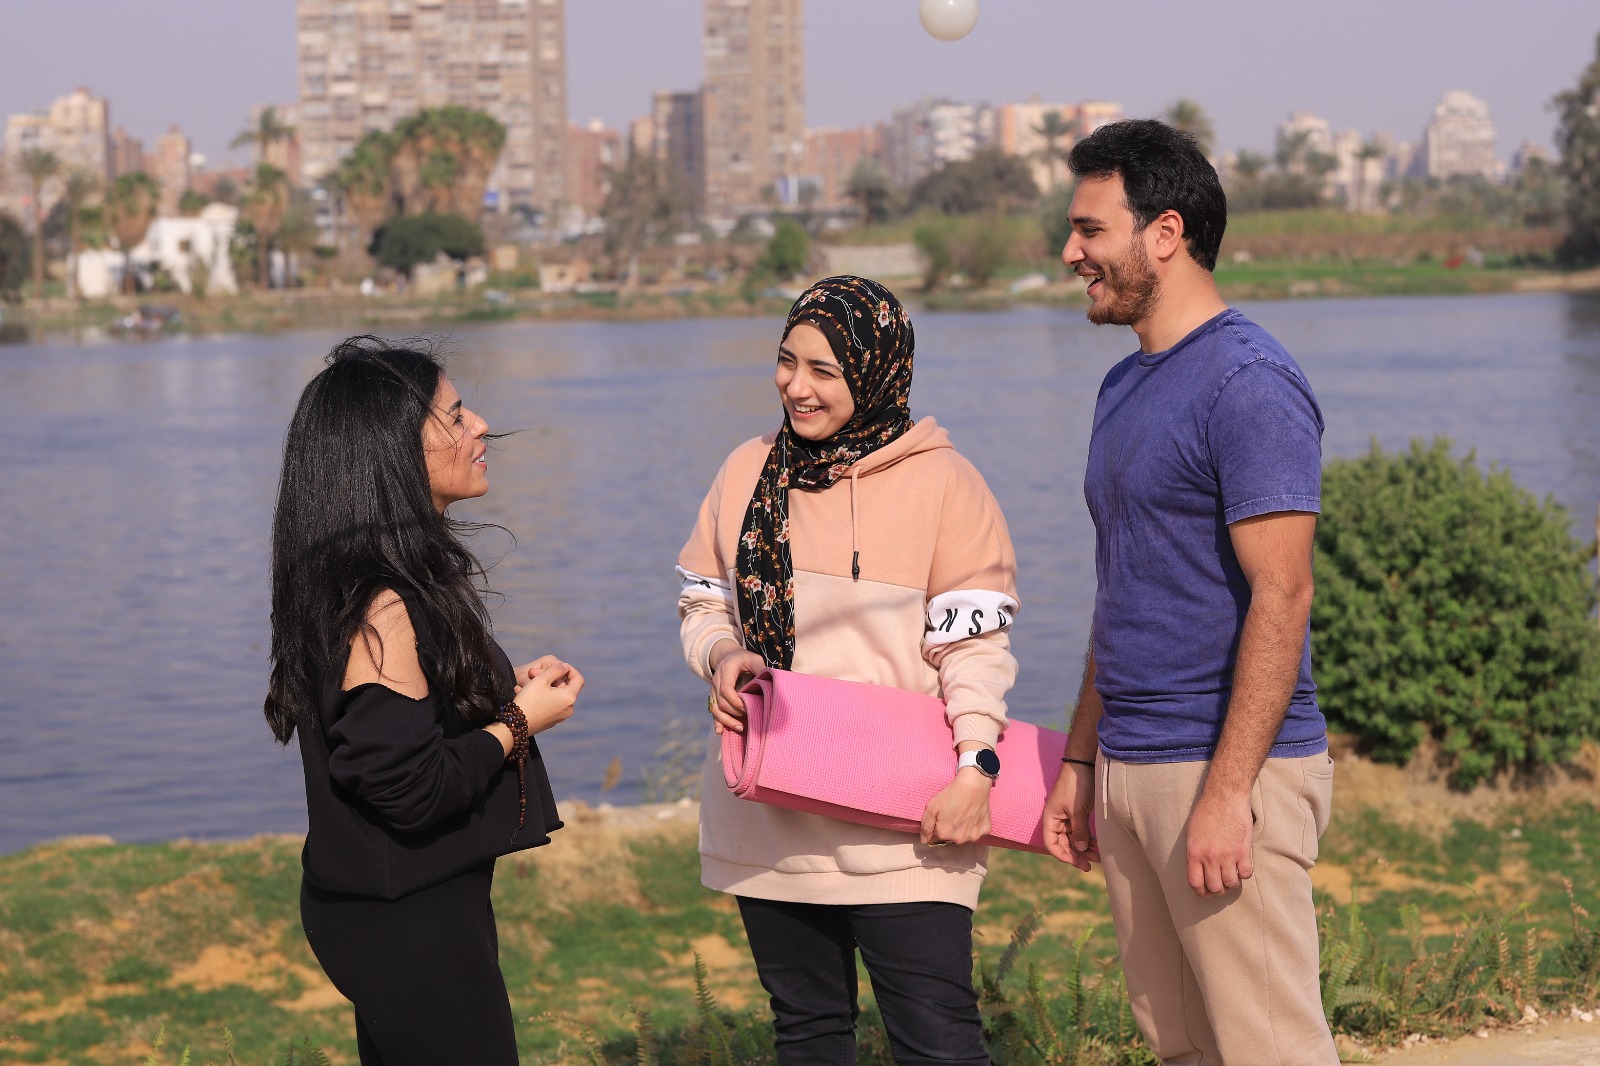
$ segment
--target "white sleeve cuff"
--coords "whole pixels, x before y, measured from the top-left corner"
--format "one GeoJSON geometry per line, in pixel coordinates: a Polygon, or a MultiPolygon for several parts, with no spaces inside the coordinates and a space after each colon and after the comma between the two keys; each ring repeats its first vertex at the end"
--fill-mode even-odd
{"type": "Polygon", "coordinates": [[[962,589],[941,593],[928,600],[925,639],[929,645],[951,644],[974,636],[1010,629],[1019,605],[1015,598],[1000,592],[981,589],[962,589]]]}

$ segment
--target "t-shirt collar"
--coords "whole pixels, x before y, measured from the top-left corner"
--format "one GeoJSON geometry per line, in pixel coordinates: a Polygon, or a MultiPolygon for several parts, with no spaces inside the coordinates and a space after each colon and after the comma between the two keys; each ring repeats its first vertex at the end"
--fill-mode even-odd
{"type": "Polygon", "coordinates": [[[1169,348],[1161,351],[1151,353],[1137,352],[1139,364],[1146,367],[1154,367],[1180,351],[1198,338],[1214,329],[1233,316],[1239,313],[1235,308],[1228,307],[1197,327],[1169,348]]]}

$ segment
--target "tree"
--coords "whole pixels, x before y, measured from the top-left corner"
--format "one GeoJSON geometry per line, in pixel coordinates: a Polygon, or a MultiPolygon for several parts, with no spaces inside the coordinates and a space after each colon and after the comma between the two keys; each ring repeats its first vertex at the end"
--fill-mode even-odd
{"type": "Polygon", "coordinates": [[[1210,157],[1214,149],[1215,139],[1214,127],[1211,119],[1200,105],[1191,99],[1184,98],[1176,101],[1168,107],[1163,117],[1165,123],[1174,128],[1192,135],[1195,139],[1204,155],[1210,157]]]}
{"type": "Polygon", "coordinates": [[[394,219],[380,230],[374,243],[374,255],[378,262],[408,276],[418,264],[432,262],[440,252],[451,258],[462,259],[482,255],[484,248],[483,234],[475,223],[456,214],[422,214],[394,219]]]}
{"type": "Polygon", "coordinates": [[[28,276],[30,255],[29,238],[21,223],[10,214],[0,210],[0,299],[17,300],[28,276]]]}
{"type": "Polygon", "coordinates": [[[1367,192],[1365,178],[1368,163],[1373,160],[1382,158],[1385,153],[1382,145],[1372,140],[1365,140],[1355,151],[1355,185],[1353,203],[1349,206],[1353,211],[1362,212],[1367,209],[1366,196],[1367,192]]]}
{"type": "Polygon", "coordinates": [[[394,185],[392,175],[394,144],[388,135],[380,131],[370,132],[344,156],[332,177],[332,183],[338,191],[360,234],[360,246],[365,250],[370,250],[372,238],[394,213],[394,185]]]}
{"type": "Polygon", "coordinates": [[[405,214],[454,213],[475,222],[480,216],[488,181],[506,139],[506,128],[487,113],[457,106],[421,110],[399,121],[391,134],[392,185],[405,214]]]}
{"type": "Polygon", "coordinates": [[[196,217],[212,200],[194,188],[184,189],[177,204],[180,215],[184,217],[196,217]]]}
{"type": "Polygon", "coordinates": [[[256,237],[257,282],[263,288],[270,288],[270,255],[289,206],[290,193],[288,177],[283,171],[267,163],[259,163],[255,170],[251,191],[245,198],[241,207],[242,213],[252,226],[256,237]]]}
{"type": "Polygon", "coordinates": [[[123,292],[134,293],[137,288],[131,257],[132,251],[143,239],[157,213],[161,190],[160,183],[148,174],[141,172],[132,172],[118,177],[112,186],[105,203],[106,221],[124,253],[123,292]]]}
{"type": "Polygon", "coordinates": [[[36,298],[42,300],[44,296],[44,224],[43,199],[45,186],[60,173],[62,166],[60,159],[55,153],[46,149],[30,148],[20,153],[19,168],[28,180],[33,218],[34,238],[31,243],[32,259],[32,271],[36,298]]]}
{"type": "Polygon", "coordinates": [[[920,180],[912,189],[911,199],[913,206],[929,208],[945,214],[970,214],[991,210],[1008,211],[1038,201],[1039,191],[1026,162],[1019,157],[1006,155],[994,147],[978,150],[970,159],[950,163],[920,180]]]}
{"type": "Polygon", "coordinates": [[[231,149],[250,145],[255,162],[259,165],[267,163],[269,151],[272,146],[290,141],[295,135],[295,128],[282,121],[275,107],[262,108],[253,125],[249,125],[238,133],[228,145],[231,149]]]}
{"type": "Polygon", "coordinates": [[[1265,170],[1268,164],[1266,157],[1246,149],[1242,149],[1236,154],[1233,169],[1234,173],[1243,181],[1249,182],[1257,180],[1265,170]]]}
{"type": "Polygon", "coordinates": [[[781,280],[786,280],[806,270],[809,255],[809,238],[804,228],[793,219],[783,218],[778,223],[759,265],[781,280]]]}
{"type": "Polygon", "coordinates": [[[1060,143],[1064,140],[1069,141],[1077,135],[1078,124],[1075,120],[1065,119],[1059,111],[1050,111],[1043,116],[1039,125],[1034,127],[1034,132],[1044,139],[1044,144],[1037,154],[1046,165],[1052,189],[1060,184],[1057,163],[1065,163],[1069,152],[1068,146],[1060,143]]]}
{"type": "Polygon", "coordinates": [[[610,170],[610,187],[599,212],[606,227],[606,245],[608,252],[627,261],[627,281],[630,286],[637,284],[639,255],[645,249],[656,245],[687,219],[687,199],[664,166],[653,158],[639,154],[629,159],[625,166],[610,170]]]}
{"type": "Polygon", "coordinates": [[[101,189],[101,181],[98,175],[82,169],[74,169],[67,177],[63,190],[63,200],[67,207],[68,260],[67,265],[67,285],[69,297],[77,298],[77,260],[80,249],[85,209],[101,189]]]}
{"type": "Polygon", "coordinates": [[[1566,511],[1548,500],[1541,504],[1500,469],[1482,474],[1471,454],[1456,460],[1444,439],[1427,446],[1414,440],[1406,454],[1390,455],[1375,447],[1359,460],[1335,460],[1326,467],[1315,549],[1315,585],[1311,629],[1321,707],[1333,727],[1354,733],[1364,748],[1380,761],[1405,762],[1424,740],[1432,739],[1452,766],[1451,783],[1466,788],[1504,769],[1531,771],[1569,759],[1584,738],[1600,733],[1600,642],[1591,613],[1596,599],[1586,565],[1591,550],[1572,538],[1566,511]]]}
{"type": "Polygon", "coordinates": [[[1596,57],[1584,70],[1573,88],[1557,94],[1552,103],[1558,115],[1556,144],[1560,153],[1559,172],[1566,182],[1566,210],[1567,232],[1560,248],[1560,255],[1566,261],[1576,263],[1600,263],[1600,36],[1596,36],[1596,57]]]}
{"type": "Polygon", "coordinates": [[[862,224],[870,226],[886,221],[890,214],[894,193],[889,177],[878,163],[871,159],[863,158],[857,162],[848,179],[846,187],[846,196],[860,207],[862,224]]]}

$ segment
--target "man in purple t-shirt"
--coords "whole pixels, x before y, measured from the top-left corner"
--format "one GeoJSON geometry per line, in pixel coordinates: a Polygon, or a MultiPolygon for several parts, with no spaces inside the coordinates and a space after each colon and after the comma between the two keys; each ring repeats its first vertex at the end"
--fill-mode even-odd
{"type": "Polygon", "coordinates": [[[1309,875],[1332,800],[1332,764],[1310,670],[1311,546],[1320,499],[1321,412],[1300,368],[1271,336],[1221,300],[1211,276],[1226,222],[1226,200],[1214,170],[1190,136],[1153,120],[1106,125],[1074,146],[1068,164],[1077,180],[1063,261],[1088,283],[1091,322],[1131,326],[1140,348],[1109,371],[1097,398],[1084,491],[1096,528],[1096,595],[1091,645],[1066,756],[1044,812],[1045,841],[1055,856],[1084,870],[1102,860],[1133,1011],[1149,1046],[1166,1063],[1313,1065],[1339,1061],[1321,1005],[1316,921],[1309,875]]]}

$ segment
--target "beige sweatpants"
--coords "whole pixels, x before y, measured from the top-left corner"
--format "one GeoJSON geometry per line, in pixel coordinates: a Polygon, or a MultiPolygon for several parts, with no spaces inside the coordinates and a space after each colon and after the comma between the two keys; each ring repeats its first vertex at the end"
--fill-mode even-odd
{"type": "Polygon", "coordinates": [[[1334,765],[1327,754],[1268,760],[1250,797],[1254,817],[1253,876],[1226,894],[1202,899],[1187,885],[1186,822],[1209,769],[1209,762],[1138,764],[1111,760],[1100,754],[1098,776],[1098,837],[1114,922],[1134,1015],[1148,1044],[1163,1063],[1179,1066],[1318,1066],[1339,1063],[1320,998],[1318,938],[1309,872],[1329,818],[1334,765]]]}

